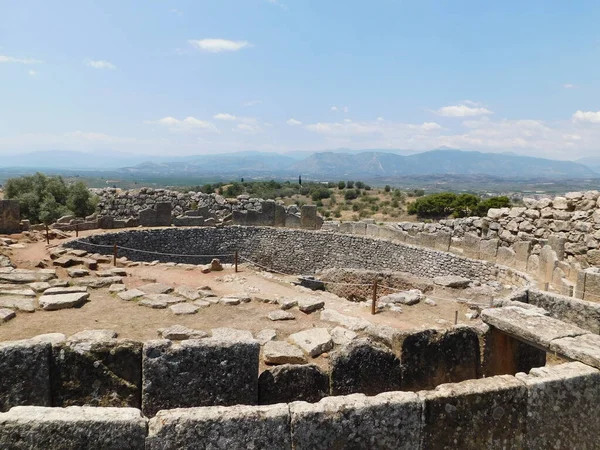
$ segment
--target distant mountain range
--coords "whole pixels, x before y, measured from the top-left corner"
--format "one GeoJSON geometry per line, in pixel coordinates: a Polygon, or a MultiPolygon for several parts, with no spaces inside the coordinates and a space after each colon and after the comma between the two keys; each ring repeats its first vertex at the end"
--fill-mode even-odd
{"type": "Polygon", "coordinates": [[[412,154],[408,151],[370,150],[361,152],[340,149],[333,151],[313,153],[301,152],[286,153],[246,152],[175,157],[153,157],[104,152],[95,154],[75,152],[40,152],[4,157],[0,163],[4,167],[24,167],[38,169],[59,169],[104,170],[123,175],[168,176],[232,175],[253,177],[262,176],[278,177],[304,175],[319,179],[346,178],[369,179],[402,176],[437,175],[459,176],[464,175],[480,175],[514,179],[557,178],[600,178],[600,158],[587,158],[574,162],[522,156],[512,153],[488,153],[447,149],[441,149],[412,154]]]}

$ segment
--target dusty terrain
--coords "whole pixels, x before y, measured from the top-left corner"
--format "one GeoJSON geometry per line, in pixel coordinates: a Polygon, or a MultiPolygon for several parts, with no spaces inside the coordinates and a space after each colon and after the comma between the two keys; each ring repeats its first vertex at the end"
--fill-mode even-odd
{"type": "MultiPolygon", "coordinates": [[[[279,309],[279,305],[263,303],[257,298],[270,299],[316,296],[325,301],[325,308],[334,309],[348,316],[362,317],[373,323],[389,325],[402,330],[424,328],[433,326],[443,328],[453,325],[456,311],[458,311],[458,323],[474,323],[466,318],[467,306],[456,302],[451,298],[435,298],[437,306],[431,306],[421,303],[411,306],[403,306],[403,312],[393,312],[386,310],[371,316],[370,309],[363,304],[354,303],[326,292],[314,292],[290,283],[295,279],[264,272],[259,272],[251,266],[241,265],[239,273],[235,273],[233,267],[226,265],[223,271],[203,274],[199,268],[170,267],[162,264],[155,266],[126,267],[128,275],[124,280],[126,288],[134,288],[152,281],[168,284],[172,286],[184,285],[195,288],[207,286],[219,297],[230,295],[245,295],[253,297],[253,301],[235,306],[214,304],[191,315],[175,315],[168,309],[152,309],[138,305],[136,301],[124,301],[104,288],[90,291],[90,301],[79,308],[54,311],[18,312],[16,318],[0,326],[0,340],[11,340],[31,337],[43,333],[60,332],[68,335],[87,329],[111,329],[117,331],[121,337],[146,340],[158,338],[157,329],[177,324],[209,332],[211,328],[225,327],[249,330],[254,333],[268,328],[277,330],[277,334],[283,336],[312,327],[332,327],[337,324],[321,321],[319,312],[306,314],[295,308],[289,311],[294,314],[295,320],[273,321],[267,318],[269,312],[279,309]]],[[[23,248],[11,248],[11,259],[19,268],[33,268],[38,261],[44,260],[52,267],[47,251],[61,244],[61,240],[53,240],[48,247],[44,241],[26,243],[24,239],[20,239],[23,248]]],[[[64,268],[56,268],[60,279],[69,279],[64,268]]],[[[102,264],[98,270],[112,268],[111,264],[102,264]]]]}

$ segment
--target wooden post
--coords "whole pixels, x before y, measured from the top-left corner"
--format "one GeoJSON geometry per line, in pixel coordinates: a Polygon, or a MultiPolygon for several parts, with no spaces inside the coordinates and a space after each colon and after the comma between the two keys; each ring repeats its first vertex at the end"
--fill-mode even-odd
{"type": "Polygon", "coordinates": [[[376,314],[377,294],[378,281],[377,278],[374,279],[372,290],[372,299],[371,314],[374,315],[376,314]]]}
{"type": "Polygon", "coordinates": [[[46,239],[48,245],[50,243],[49,234],[49,228],[48,224],[45,224],[46,234],[46,239]]]}
{"type": "Polygon", "coordinates": [[[239,272],[238,271],[238,250],[236,250],[234,254],[234,259],[235,273],[239,272]]]}
{"type": "Polygon", "coordinates": [[[457,325],[458,321],[458,311],[455,311],[455,316],[454,325],[457,325]]]}
{"type": "Polygon", "coordinates": [[[116,241],[113,246],[113,264],[116,268],[117,262],[117,255],[118,249],[117,251],[117,246],[116,241]]]}
{"type": "Polygon", "coordinates": [[[75,224],[75,227],[76,237],[80,236],[79,235],[78,224],[75,224]]]}

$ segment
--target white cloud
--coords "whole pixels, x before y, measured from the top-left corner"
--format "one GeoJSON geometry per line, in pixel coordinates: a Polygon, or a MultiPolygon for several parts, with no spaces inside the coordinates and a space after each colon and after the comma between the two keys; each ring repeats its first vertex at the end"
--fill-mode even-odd
{"type": "Polygon", "coordinates": [[[28,73],[31,77],[32,75],[32,77],[37,75],[39,73],[34,70],[29,70],[28,73]]]}
{"type": "Polygon", "coordinates": [[[470,117],[474,116],[489,115],[494,112],[486,108],[480,106],[474,102],[466,101],[461,104],[442,107],[435,111],[435,113],[441,116],[450,117],[470,117]]]}
{"type": "Polygon", "coordinates": [[[0,63],[7,63],[26,64],[30,65],[31,64],[41,64],[42,62],[43,61],[29,58],[18,58],[2,55],[0,55],[0,63]]]}
{"type": "Polygon", "coordinates": [[[249,107],[260,104],[263,102],[259,100],[253,100],[251,101],[246,102],[242,105],[245,107],[249,107]]]}
{"type": "Polygon", "coordinates": [[[257,125],[252,125],[248,123],[239,123],[234,130],[235,131],[239,131],[249,133],[258,133],[262,131],[261,127],[257,125]]]}
{"type": "Polygon", "coordinates": [[[573,121],[578,122],[600,123],[600,111],[595,112],[591,111],[583,111],[579,110],[574,113],[572,117],[573,121]]]}
{"type": "Polygon", "coordinates": [[[291,118],[285,122],[289,125],[293,126],[297,126],[302,125],[302,122],[297,120],[293,118],[291,118]]]}
{"type": "Polygon", "coordinates": [[[421,130],[426,132],[440,130],[443,128],[438,124],[434,122],[426,122],[419,126],[418,126],[421,130]]]}
{"type": "Polygon", "coordinates": [[[213,116],[213,118],[217,120],[232,121],[238,120],[237,119],[237,117],[233,115],[225,113],[219,113],[213,116]]]}
{"type": "Polygon", "coordinates": [[[566,89],[572,89],[576,87],[574,84],[569,83],[565,83],[564,85],[563,83],[563,87],[566,89]]]}
{"type": "Polygon", "coordinates": [[[214,39],[191,40],[188,41],[191,45],[200,50],[211,53],[230,52],[238,51],[251,45],[248,41],[236,41],[221,39],[214,39]]]}
{"type": "Polygon", "coordinates": [[[104,70],[102,69],[111,70],[115,70],[116,66],[110,62],[105,60],[94,60],[88,59],[84,61],[85,65],[92,68],[97,69],[104,70]]]}
{"type": "Polygon", "coordinates": [[[197,119],[191,116],[181,120],[168,116],[153,122],[147,122],[150,123],[155,123],[167,127],[171,131],[178,131],[191,132],[196,131],[219,132],[218,128],[210,122],[197,119]]]}
{"type": "Polygon", "coordinates": [[[378,117],[376,120],[379,122],[383,122],[385,119],[382,117],[378,117]]]}
{"type": "Polygon", "coordinates": [[[183,14],[183,12],[175,8],[169,10],[169,13],[174,14],[180,16],[184,15],[183,14]]]}
{"type": "Polygon", "coordinates": [[[348,113],[349,111],[349,107],[347,106],[340,107],[333,105],[335,106],[330,107],[330,111],[337,112],[341,112],[348,113]]]}

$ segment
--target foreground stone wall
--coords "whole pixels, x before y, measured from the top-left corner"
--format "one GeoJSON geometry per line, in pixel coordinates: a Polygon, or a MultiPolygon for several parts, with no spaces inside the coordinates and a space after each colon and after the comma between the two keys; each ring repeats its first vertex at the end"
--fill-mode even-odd
{"type": "Polygon", "coordinates": [[[326,398],[317,403],[295,402],[264,406],[244,406],[192,408],[160,411],[154,418],[147,420],[136,409],[86,408],[73,407],[65,409],[33,407],[18,407],[0,415],[0,447],[13,450],[44,448],[49,450],[122,449],[143,450],[190,450],[199,448],[232,449],[243,448],[292,450],[317,449],[439,450],[460,448],[466,450],[494,449],[565,450],[595,450],[600,439],[600,408],[595,400],[600,394],[600,371],[577,362],[533,370],[516,376],[501,376],[442,385],[431,391],[410,392],[389,392],[370,397],[360,394],[326,398]]]}
{"type": "MultiPolygon", "coordinates": [[[[215,255],[232,254],[237,250],[242,258],[256,262],[263,266],[286,273],[309,274],[321,269],[337,267],[405,272],[420,277],[433,277],[447,275],[455,275],[482,282],[494,281],[509,282],[513,285],[524,286],[531,282],[525,276],[515,271],[484,261],[478,261],[444,252],[370,237],[262,227],[227,227],[223,228],[198,228],[139,230],[98,235],[64,244],[73,248],[111,253],[113,243],[123,247],[172,254],[215,255]],[[110,246],[105,248],[94,247],[85,243],[110,246]]],[[[208,262],[210,258],[175,256],[162,256],[119,249],[119,256],[125,256],[132,260],[151,261],[157,259],[165,262],[200,263],[208,262]]]]}

